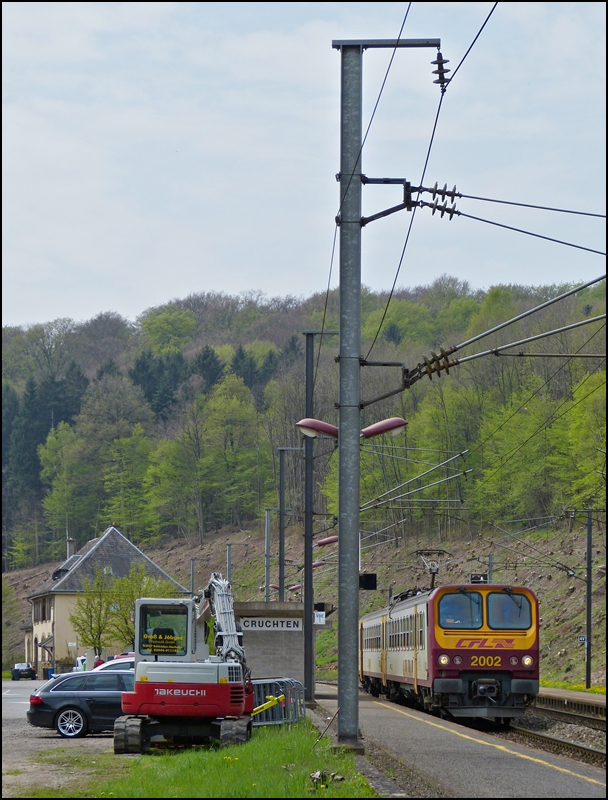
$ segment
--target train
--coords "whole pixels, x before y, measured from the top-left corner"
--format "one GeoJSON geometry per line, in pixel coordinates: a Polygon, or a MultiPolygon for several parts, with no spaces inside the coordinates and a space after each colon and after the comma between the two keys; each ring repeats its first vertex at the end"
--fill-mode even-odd
{"type": "Polygon", "coordinates": [[[375,697],[382,695],[396,702],[425,710],[446,718],[484,718],[505,725],[525,712],[539,691],[539,621],[538,598],[530,588],[497,584],[453,584],[425,590],[411,589],[394,596],[386,607],[363,615],[359,622],[359,677],[363,690],[375,697]]]}

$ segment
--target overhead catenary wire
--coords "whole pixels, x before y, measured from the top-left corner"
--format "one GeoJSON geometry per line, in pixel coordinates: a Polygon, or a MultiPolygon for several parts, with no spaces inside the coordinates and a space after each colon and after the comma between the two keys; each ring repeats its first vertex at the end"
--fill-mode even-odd
{"type": "MultiPolygon", "coordinates": [[[[565,209],[560,208],[543,206],[518,202],[495,199],[484,197],[463,194],[459,192],[455,192],[453,196],[465,199],[471,199],[493,203],[510,205],[527,208],[579,215],[605,219],[607,214],[602,214],[565,209]]],[[[452,193],[449,194],[452,197],[452,193]]]]}
{"type": "MultiPolygon", "coordinates": [[[[340,216],[344,200],[358,164],[360,162],[362,150],[368,136],[391,68],[398,48],[395,45],[371,115],[356,161],[350,176],[345,194],[340,200],[339,210],[336,219],[340,216]]],[[[325,324],[327,312],[327,306],[331,283],[337,238],[338,226],[337,220],[334,227],[334,233],[330,263],[329,273],[321,331],[322,331],[318,349],[315,369],[313,379],[313,395],[319,363],[321,350],[323,343],[323,332],[325,329],[325,324]]],[[[412,3],[410,2],[406,10],[396,42],[400,40],[412,3]]]]}
{"type": "MultiPolygon", "coordinates": [[[[451,76],[441,87],[441,93],[437,109],[430,139],[420,181],[420,186],[422,186],[428,165],[429,159],[435,136],[440,113],[444,97],[448,86],[449,86],[475,44],[480,35],[498,4],[499,3],[495,3],[474,39],[451,76]]],[[[368,359],[375,345],[385,320],[389,305],[394,293],[407,248],[413,224],[416,214],[417,204],[414,204],[404,243],[402,249],[393,283],[386,302],[383,314],[372,342],[365,358],[368,359]]],[[[419,199],[421,192],[419,191],[417,197],[419,199]]]]}
{"type": "Polygon", "coordinates": [[[456,346],[452,352],[455,352],[512,324],[563,299],[595,284],[606,279],[605,272],[603,275],[569,290],[556,297],[551,299],[520,314],[482,333],[468,339],[456,346]]]}
{"type": "MultiPolygon", "coordinates": [[[[556,243],[600,255],[605,256],[606,252],[561,240],[522,229],[471,215],[457,210],[449,211],[450,215],[460,216],[517,232],[556,243]]],[[[423,204],[430,207],[433,204],[423,204]]]]}
{"type": "MultiPolygon", "coordinates": [[[[503,350],[514,347],[574,329],[605,319],[607,314],[603,314],[596,317],[586,319],[561,328],[546,332],[511,343],[503,345],[475,354],[456,360],[459,365],[487,355],[491,354],[495,355],[500,354],[503,350]]],[[[577,357],[574,353],[571,357],[577,357]]]]}

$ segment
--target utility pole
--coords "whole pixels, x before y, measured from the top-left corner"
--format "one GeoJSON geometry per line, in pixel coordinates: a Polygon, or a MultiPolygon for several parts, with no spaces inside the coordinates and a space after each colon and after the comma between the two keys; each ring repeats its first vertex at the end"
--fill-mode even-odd
{"type": "Polygon", "coordinates": [[[338,740],[341,745],[361,749],[358,730],[358,646],[359,586],[360,381],[361,338],[360,329],[361,282],[362,98],[362,55],[366,48],[440,47],[440,39],[419,40],[333,40],[332,47],[341,51],[340,211],[337,221],[340,226],[339,401],[339,457],[338,500],[339,504],[338,587],[338,740]]]}
{"type": "Polygon", "coordinates": [[[302,447],[278,447],[279,455],[279,599],[282,603],[285,599],[285,495],[284,455],[286,451],[301,451],[302,447]]]}
{"type": "Polygon", "coordinates": [[[589,689],[591,685],[591,659],[592,649],[591,645],[592,625],[591,611],[592,607],[592,509],[587,509],[587,527],[586,576],[586,638],[585,642],[586,654],[586,689],[589,689]]]}
{"type": "MultiPolygon", "coordinates": [[[[313,559],[313,520],[314,516],[313,501],[314,439],[306,436],[304,449],[305,453],[304,526],[304,681],[305,702],[314,703],[315,671],[314,620],[313,559]]],[[[305,365],[306,373],[305,378],[305,417],[313,418],[314,360],[314,335],[337,335],[336,331],[311,331],[302,332],[306,336],[305,365]]]]}
{"type": "Polygon", "coordinates": [[[270,516],[270,512],[279,510],[277,508],[266,508],[265,511],[265,587],[264,585],[265,593],[265,602],[270,602],[270,560],[271,540],[270,531],[271,533],[270,516]]]}

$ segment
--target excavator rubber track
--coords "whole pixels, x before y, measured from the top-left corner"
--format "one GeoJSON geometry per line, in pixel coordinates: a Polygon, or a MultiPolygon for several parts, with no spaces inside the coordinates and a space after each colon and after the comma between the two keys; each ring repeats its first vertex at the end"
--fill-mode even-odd
{"type": "Polygon", "coordinates": [[[150,748],[150,740],[146,735],[146,727],[147,719],[141,717],[123,716],[115,719],[114,730],[114,754],[142,754],[147,752],[150,748]]]}
{"type": "Polygon", "coordinates": [[[219,736],[219,746],[221,747],[246,743],[251,738],[252,726],[251,718],[247,717],[242,717],[238,719],[225,719],[221,720],[219,736]]]}

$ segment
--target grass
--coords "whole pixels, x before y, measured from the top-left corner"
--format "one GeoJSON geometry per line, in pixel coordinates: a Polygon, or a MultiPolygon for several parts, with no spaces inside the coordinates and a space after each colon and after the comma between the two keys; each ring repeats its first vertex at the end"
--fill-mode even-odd
{"type": "MultiPolygon", "coordinates": [[[[64,786],[55,790],[47,788],[28,789],[27,797],[69,798],[73,797],[120,798],[160,797],[207,798],[303,798],[321,795],[328,798],[358,798],[379,796],[357,771],[353,754],[345,751],[335,752],[328,737],[319,738],[319,734],[308,718],[293,726],[271,726],[254,728],[252,739],[244,745],[219,749],[205,747],[187,748],[165,751],[153,750],[145,756],[127,757],[105,754],[95,759],[95,774],[86,779],[79,775],[77,790],[64,786]]],[[[73,751],[62,758],[66,771],[91,767],[84,752],[73,751]]],[[[42,764],[46,758],[57,760],[56,753],[39,757],[42,764]]]]}
{"type": "Polygon", "coordinates": [[[540,686],[547,688],[559,688],[571,691],[580,691],[598,694],[606,694],[606,686],[591,686],[588,690],[584,684],[570,683],[563,681],[554,681],[540,680],[540,686]]]}

